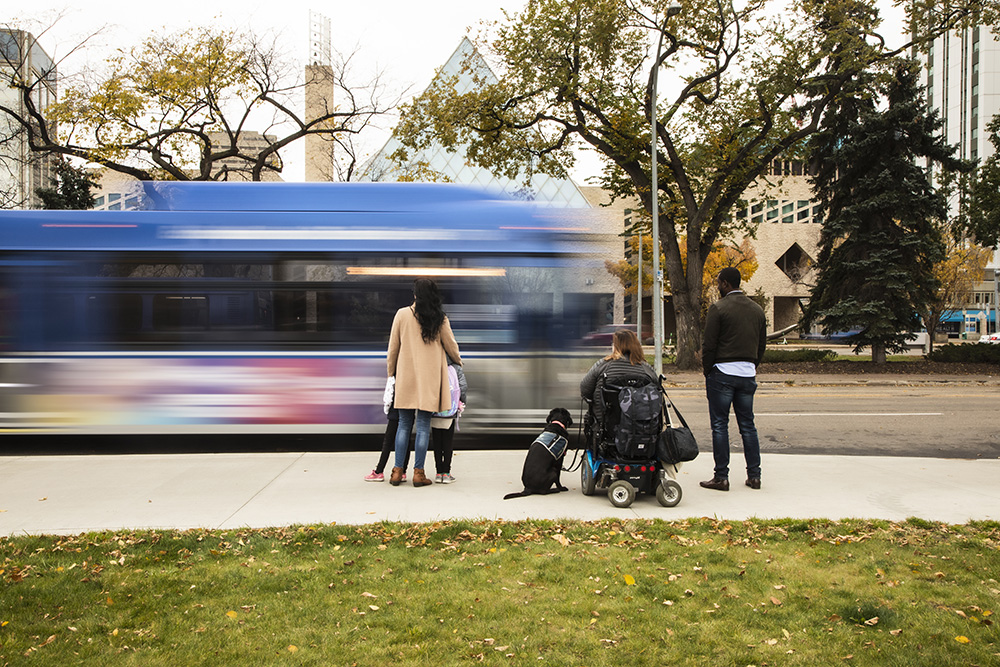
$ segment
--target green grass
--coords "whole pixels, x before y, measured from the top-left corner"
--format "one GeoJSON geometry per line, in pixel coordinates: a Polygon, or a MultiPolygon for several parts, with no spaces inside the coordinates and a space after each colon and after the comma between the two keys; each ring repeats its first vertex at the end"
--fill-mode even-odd
{"type": "MultiPolygon", "coordinates": [[[[900,362],[902,363],[919,362],[926,361],[922,355],[886,355],[887,362],[892,363],[900,362]]],[[[850,354],[848,355],[838,354],[831,360],[836,361],[868,362],[872,361],[870,352],[859,355],[850,354]]]]}
{"type": "Polygon", "coordinates": [[[1000,639],[993,612],[1000,607],[1000,523],[954,526],[925,522],[701,521],[459,522],[306,527],[263,530],[105,533],[66,537],[0,538],[0,664],[87,665],[526,665],[999,665],[1000,639]]]}

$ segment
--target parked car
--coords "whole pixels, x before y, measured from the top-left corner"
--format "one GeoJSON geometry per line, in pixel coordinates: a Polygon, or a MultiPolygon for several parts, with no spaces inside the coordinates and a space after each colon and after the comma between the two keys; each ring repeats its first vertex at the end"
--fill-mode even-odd
{"type": "Polygon", "coordinates": [[[856,327],[846,331],[833,332],[829,334],[815,333],[805,333],[800,336],[801,339],[808,340],[817,340],[843,343],[848,338],[861,332],[864,329],[856,327]]]}
{"type": "Polygon", "coordinates": [[[979,342],[996,344],[1000,344],[1000,333],[993,333],[981,337],[979,342]]]}

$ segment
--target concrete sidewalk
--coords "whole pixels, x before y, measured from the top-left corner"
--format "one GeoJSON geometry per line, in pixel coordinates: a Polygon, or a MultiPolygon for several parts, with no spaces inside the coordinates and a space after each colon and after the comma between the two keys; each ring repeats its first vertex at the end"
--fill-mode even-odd
{"type": "Polygon", "coordinates": [[[603,494],[587,497],[580,493],[579,473],[564,473],[563,481],[571,492],[503,501],[502,495],[522,488],[519,481],[524,453],[519,451],[456,451],[453,470],[457,483],[420,488],[363,482],[378,453],[295,453],[163,455],[23,456],[0,457],[0,535],[33,534],[63,534],[136,528],[222,529],[320,523],[361,524],[382,521],[420,522],[453,519],[490,519],[517,520],[531,518],[595,520],[608,517],[680,519],[705,516],[739,520],[746,518],[871,518],[899,520],[914,517],[957,524],[973,520],[1000,520],[1000,460],[976,460],[764,454],[763,490],[753,491],[743,485],[743,477],[733,476],[733,489],[728,494],[700,488],[697,481],[711,477],[711,455],[704,452],[678,476],[685,495],[677,507],[663,509],[653,496],[640,495],[629,509],[614,508],[603,494]]]}

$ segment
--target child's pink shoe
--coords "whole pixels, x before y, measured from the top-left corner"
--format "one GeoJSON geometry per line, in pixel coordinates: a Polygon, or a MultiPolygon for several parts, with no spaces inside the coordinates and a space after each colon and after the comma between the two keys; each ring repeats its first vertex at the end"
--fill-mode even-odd
{"type": "Polygon", "coordinates": [[[384,473],[379,473],[374,470],[364,478],[365,481],[372,482],[384,482],[384,473]]]}

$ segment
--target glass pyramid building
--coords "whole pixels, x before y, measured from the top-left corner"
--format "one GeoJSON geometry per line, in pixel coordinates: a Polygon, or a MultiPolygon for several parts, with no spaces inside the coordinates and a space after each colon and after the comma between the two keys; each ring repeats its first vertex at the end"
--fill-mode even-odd
{"type": "MultiPolygon", "coordinates": [[[[499,191],[516,198],[530,200],[540,205],[565,208],[591,208],[577,185],[570,178],[558,178],[543,174],[535,174],[527,186],[523,175],[514,179],[499,175],[469,162],[464,149],[450,150],[436,143],[420,151],[411,151],[410,164],[420,166],[416,169],[400,165],[389,158],[402,145],[394,135],[365,165],[358,181],[388,181],[409,180],[433,180],[477,186],[492,191],[499,191]]],[[[457,78],[457,92],[466,92],[476,85],[474,78],[463,68],[466,62],[473,62],[482,77],[489,81],[498,80],[469,39],[463,37],[462,42],[437,74],[437,78],[457,78]]]]}

